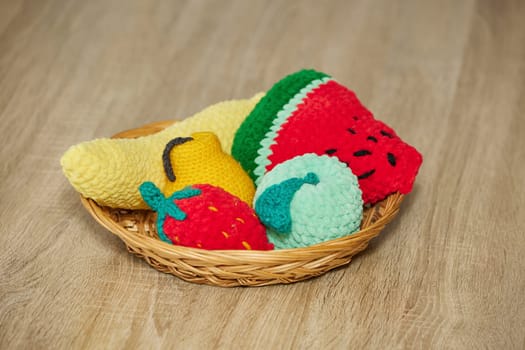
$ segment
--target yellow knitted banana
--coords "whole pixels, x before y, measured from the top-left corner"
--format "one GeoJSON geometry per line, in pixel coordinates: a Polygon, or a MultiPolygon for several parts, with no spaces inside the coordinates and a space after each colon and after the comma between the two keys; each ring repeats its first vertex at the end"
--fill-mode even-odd
{"type": "MultiPolygon", "coordinates": [[[[148,208],[141,198],[138,188],[143,181],[152,181],[160,188],[164,188],[167,180],[162,160],[162,154],[168,142],[177,137],[186,137],[196,132],[209,131],[217,135],[225,153],[230,153],[235,132],[263,95],[261,92],[250,99],[225,101],[211,106],[189,118],[175,124],[158,133],[134,139],[98,139],[78,144],[68,149],[62,157],[61,162],[64,173],[74,188],[84,196],[93,199],[99,204],[117,208],[138,209],[144,209],[148,208]]],[[[186,172],[178,167],[177,160],[173,160],[175,175],[180,179],[170,186],[177,186],[179,181],[187,177],[179,177],[186,172]]],[[[253,197],[253,189],[251,195],[246,195],[250,190],[233,193],[250,204],[253,197]]],[[[213,150],[213,142],[208,141],[211,145],[213,150]]]]}

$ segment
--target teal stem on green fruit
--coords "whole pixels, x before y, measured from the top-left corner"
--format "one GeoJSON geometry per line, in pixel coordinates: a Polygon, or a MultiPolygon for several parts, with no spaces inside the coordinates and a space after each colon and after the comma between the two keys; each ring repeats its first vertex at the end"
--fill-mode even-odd
{"type": "Polygon", "coordinates": [[[166,198],[155,184],[149,181],[143,183],[139,186],[139,190],[143,199],[151,209],[157,212],[157,219],[156,223],[158,236],[161,240],[167,243],[174,244],[165,233],[163,228],[166,217],[168,215],[177,220],[185,220],[188,215],[184,212],[176,205],[175,200],[178,200],[193,197],[201,194],[203,192],[199,189],[196,189],[189,186],[179,191],[175,192],[170,196],[166,198]]]}
{"type": "Polygon", "coordinates": [[[292,227],[292,220],[290,210],[291,203],[296,192],[305,184],[317,185],[320,182],[318,177],[314,172],[310,172],[303,178],[294,177],[268,187],[257,200],[255,204],[255,209],[261,221],[268,227],[279,233],[286,234],[290,234],[292,227]]]}

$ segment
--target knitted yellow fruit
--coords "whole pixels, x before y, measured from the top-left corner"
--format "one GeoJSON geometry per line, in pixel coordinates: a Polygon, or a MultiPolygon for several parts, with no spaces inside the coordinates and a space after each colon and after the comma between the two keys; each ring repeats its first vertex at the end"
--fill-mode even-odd
{"type": "MultiPolygon", "coordinates": [[[[64,173],[74,188],[84,196],[93,199],[99,204],[117,208],[136,209],[147,209],[148,207],[143,201],[138,190],[141,183],[151,181],[166,192],[184,187],[178,184],[186,181],[186,170],[180,168],[177,158],[181,150],[193,147],[209,152],[202,144],[209,145],[210,154],[221,155],[221,161],[211,161],[211,155],[191,153],[197,165],[192,165],[194,171],[201,166],[210,169],[207,164],[201,164],[196,160],[200,160],[204,163],[214,164],[220,169],[225,169],[221,176],[227,176],[220,182],[203,179],[185,184],[207,183],[221,187],[248,203],[252,203],[254,188],[249,179],[245,180],[246,176],[227,154],[219,152],[221,143],[225,152],[229,154],[234,135],[239,126],[264,94],[258,94],[250,99],[226,101],[211,106],[193,116],[175,124],[156,134],[133,139],[98,139],[73,146],[63,155],[61,162],[64,173]],[[217,135],[220,141],[213,137],[203,137],[203,141],[193,142],[175,147],[172,151],[173,165],[178,180],[172,183],[166,178],[162,158],[163,152],[169,141],[177,137],[185,137],[199,131],[210,131],[217,135]],[[234,182],[228,185],[231,176],[236,178],[234,182]],[[226,163],[222,164],[227,159],[226,163]]],[[[200,136],[196,135],[195,139],[200,140],[200,136]]],[[[195,175],[200,177],[198,169],[195,175]]]]}
{"type": "Polygon", "coordinates": [[[239,164],[229,155],[223,152],[218,139],[213,133],[205,132],[193,133],[191,137],[178,137],[168,142],[162,155],[163,168],[166,176],[157,184],[165,196],[169,196],[175,192],[190,185],[204,183],[220,187],[249,204],[253,200],[255,189],[253,182],[239,164]]]}

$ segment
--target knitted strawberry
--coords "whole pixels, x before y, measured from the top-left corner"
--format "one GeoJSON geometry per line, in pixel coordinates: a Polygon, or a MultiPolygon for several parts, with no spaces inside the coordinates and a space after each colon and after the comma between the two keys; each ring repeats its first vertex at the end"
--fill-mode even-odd
{"type": "Polygon", "coordinates": [[[153,210],[157,211],[157,231],[160,238],[167,243],[212,250],[217,249],[271,250],[274,246],[268,241],[264,227],[248,204],[220,188],[210,185],[204,184],[189,186],[177,192],[166,198],[152,182],[145,182],[138,188],[144,200],[153,210]]]}
{"type": "Polygon", "coordinates": [[[363,106],[352,91],[336,82],[325,74],[310,70],[303,70],[287,77],[276,84],[257,105],[237,131],[231,153],[258,184],[262,176],[277,165],[296,156],[308,153],[325,154],[338,157],[340,161],[347,164],[358,179],[365,203],[374,203],[397,191],[404,193],[410,193],[423,157],[417,150],[400,139],[392,129],[382,122],[374,119],[373,114],[363,106]]]}

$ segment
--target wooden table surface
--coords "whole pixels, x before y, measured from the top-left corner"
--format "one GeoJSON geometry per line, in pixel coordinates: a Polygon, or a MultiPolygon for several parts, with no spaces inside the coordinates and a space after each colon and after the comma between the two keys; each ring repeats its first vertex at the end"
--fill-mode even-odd
{"type": "Polygon", "coordinates": [[[392,1],[388,0],[324,1],[52,1],[5,1],[0,1],[0,349],[57,348],[129,349],[134,348],[349,348],[524,349],[525,336],[525,1],[392,1]],[[59,157],[70,145],[166,118],[182,119],[219,100],[247,97],[271,87],[278,79],[305,66],[328,72],[356,92],[365,105],[421,151],[425,159],[415,187],[395,221],[348,266],[307,282],[269,287],[228,289],[192,284],[158,272],[126,252],[123,243],[96,223],[83,208],[77,195],[60,171],[59,157]]]}

